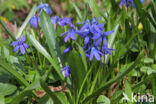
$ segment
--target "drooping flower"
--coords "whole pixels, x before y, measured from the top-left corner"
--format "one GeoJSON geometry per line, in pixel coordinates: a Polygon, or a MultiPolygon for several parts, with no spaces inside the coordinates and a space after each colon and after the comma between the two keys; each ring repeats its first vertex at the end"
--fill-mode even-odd
{"type": "MultiPolygon", "coordinates": [[[[127,7],[131,4],[133,8],[136,8],[133,0],[121,0],[119,5],[121,6],[121,5],[125,4],[126,8],[127,7]]],[[[144,3],[144,0],[140,0],[141,3],[144,3]]]]}
{"type": "Polygon", "coordinates": [[[65,35],[66,35],[64,39],[65,43],[66,42],[71,38],[73,40],[75,40],[76,31],[76,27],[70,27],[72,28],[68,30],[68,31],[61,34],[61,37],[65,35]]]}
{"type": "Polygon", "coordinates": [[[41,4],[36,8],[39,9],[40,9],[40,15],[42,11],[43,10],[49,15],[53,14],[52,13],[52,11],[50,7],[47,3],[43,3],[45,4],[41,4]]]}
{"type": "Polygon", "coordinates": [[[68,77],[70,73],[71,73],[70,68],[71,67],[67,66],[61,69],[61,73],[66,77],[68,77]]]}
{"type": "Polygon", "coordinates": [[[29,21],[30,25],[36,28],[38,27],[38,23],[40,22],[40,18],[38,16],[34,15],[29,21]]]}
{"type": "Polygon", "coordinates": [[[60,21],[61,18],[58,16],[55,16],[51,17],[51,20],[53,24],[59,23],[57,22],[60,21]]]}
{"type": "Polygon", "coordinates": [[[13,41],[11,44],[11,46],[16,46],[14,48],[14,52],[16,52],[20,49],[21,52],[24,56],[25,52],[25,49],[28,49],[30,47],[25,43],[23,42],[26,40],[26,36],[21,37],[23,38],[18,38],[17,41],[13,41]]]}
{"type": "Polygon", "coordinates": [[[97,47],[93,46],[91,49],[91,51],[89,56],[89,60],[92,61],[93,57],[97,58],[95,59],[99,61],[101,60],[101,55],[103,55],[103,53],[99,51],[97,47]]]}
{"type": "Polygon", "coordinates": [[[73,27],[72,20],[72,19],[68,17],[66,18],[60,18],[58,22],[57,23],[62,27],[69,24],[72,28],[73,27]]]}

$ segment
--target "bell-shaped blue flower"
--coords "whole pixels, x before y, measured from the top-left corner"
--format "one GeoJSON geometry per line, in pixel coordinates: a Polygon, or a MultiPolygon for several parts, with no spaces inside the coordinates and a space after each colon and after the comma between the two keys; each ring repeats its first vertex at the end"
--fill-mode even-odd
{"type": "Polygon", "coordinates": [[[42,11],[43,10],[49,15],[53,14],[52,13],[52,10],[51,9],[47,3],[43,3],[45,4],[41,4],[36,8],[39,9],[40,9],[40,15],[42,11]]]}
{"type": "Polygon", "coordinates": [[[25,43],[23,42],[26,40],[26,36],[21,37],[23,38],[18,38],[17,41],[13,41],[11,44],[11,46],[16,46],[14,48],[14,52],[16,52],[20,49],[21,52],[24,56],[25,52],[25,49],[28,49],[30,47],[25,43]]]}
{"type": "Polygon", "coordinates": [[[62,27],[69,24],[69,26],[70,24],[72,28],[73,26],[71,18],[67,17],[69,18],[63,18],[59,19],[58,24],[62,27]]]}
{"type": "Polygon", "coordinates": [[[61,72],[64,76],[64,77],[68,77],[70,74],[71,73],[70,68],[71,67],[67,66],[63,68],[62,67],[61,72]]]}
{"type": "Polygon", "coordinates": [[[40,22],[40,18],[39,17],[34,15],[29,21],[30,25],[36,28],[38,27],[38,23],[40,22]]]}

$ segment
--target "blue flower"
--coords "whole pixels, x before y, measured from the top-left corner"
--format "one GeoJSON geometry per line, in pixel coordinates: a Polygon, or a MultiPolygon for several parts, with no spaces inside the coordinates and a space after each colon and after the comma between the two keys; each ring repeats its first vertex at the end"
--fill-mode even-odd
{"type": "Polygon", "coordinates": [[[68,30],[68,31],[61,34],[61,37],[65,35],[66,35],[64,39],[65,43],[66,42],[71,38],[73,40],[75,40],[76,28],[73,28],[72,26],[72,28],[68,30]]]}
{"type": "Polygon", "coordinates": [[[61,69],[61,73],[66,77],[68,77],[70,73],[71,73],[70,68],[71,67],[67,66],[61,69]]]}
{"type": "Polygon", "coordinates": [[[75,27],[72,23],[72,22],[71,18],[67,17],[69,18],[60,18],[58,22],[57,23],[62,27],[69,24],[71,27],[75,27]]]}
{"type": "Polygon", "coordinates": [[[28,49],[30,47],[25,43],[23,42],[26,40],[26,36],[21,37],[23,38],[18,38],[17,41],[13,41],[11,44],[11,46],[15,46],[14,51],[15,52],[16,52],[20,49],[21,52],[24,56],[25,52],[25,49],[28,49]]]}
{"type": "Polygon", "coordinates": [[[43,3],[45,4],[41,4],[36,8],[38,9],[42,9],[40,11],[40,15],[43,9],[48,15],[50,15],[52,14],[52,10],[51,9],[47,3],[43,3]]]}
{"type": "Polygon", "coordinates": [[[103,53],[99,51],[97,47],[93,46],[91,49],[89,57],[89,59],[91,62],[94,56],[96,59],[96,60],[100,61],[101,59],[100,55],[103,55],[103,53]]]}
{"type": "Polygon", "coordinates": [[[51,17],[51,20],[53,24],[59,23],[57,22],[60,21],[61,18],[58,16],[55,16],[51,17]]]}
{"type": "Polygon", "coordinates": [[[39,21],[40,23],[40,18],[39,17],[34,15],[29,21],[30,25],[35,27],[36,29],[38,26],[39,21]]]}
{"type": "MultiPolygon", "coordinates": [[[[122,6],[120,5],[125,4],[126,8],[127,7],[131,4],[132,4],[132,7],[135,8],[136,8],[133,0],[121,0],[120,4],[118,5],[122,6]]],[[[144,0],[140,0],[141,3],[144,3],[144,0]]]]}
{"type": "Polygon", "coordinates": [[[92,33],[93,36],[98,34],[102,34],[103,32],[102,33],[103,29],[103,24],[101,24],[103,23],[99,24],[99,20],[102,18],[100,17],[96,20],[95,16],[92,20],[92,21],[91,23],[89,19],[86,20],[84,24],[78,32],[80,35],[80,36],[85,37],[88,33],[92,33]]]}

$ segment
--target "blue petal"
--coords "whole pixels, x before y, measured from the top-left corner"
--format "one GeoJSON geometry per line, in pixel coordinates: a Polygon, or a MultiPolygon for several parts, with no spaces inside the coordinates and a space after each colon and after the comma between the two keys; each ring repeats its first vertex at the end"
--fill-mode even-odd
{"type": "Polygon", "coordinates": [[[19,43],[17,41],[13,41],[10,45],[13,46],[17,45],[19,43]]]}
{"type": "Polygon", "coordinates": [[[14,52],[17,52],[19,48],[19,46],[17,46],[14,48],[14,52]]]}
{"type": "Polygon", "coordinates": [[[62,32],[61,37],[64,35],[68,33],[68,31],[63,33],[62,32]]]}
{"type": "Polygon", "coordinates": [[[61,69],[61,73],[66,77],[68,77],[71,72],[70,73],[70,68],[71,67],[67,66],[61,69]]]}
{"type": "Polygon", "coordinates": [[[20,44],[20,50],[23,55],[25,54],[25,49],[22,44],[21,46],[20,44]]]}
{"type": "Polygon", "coordinates": [[[28,50],[29,46],[25,43],[23,44],[25,49],[26,47],[28,50]]]}
{"type": "Polygon", "coordinates": [[[63,54],[68,53],[71,49],[71,47],[66,48],[63,52],[63,54]]]}
{"type": "Polygon", "coordinates": [[[52,16],[54,17],[51,17],[51,20],[53,24],[56,24],[60,18],[61,17],[56,16],[52,16]]]}
{"type": "Polygon", "coordinates": [[[106,37],[104,37],[103,40],[104,47],[108,47],[108,45],[106,37]]]}
{"type": "Polygon", "coordinates": [[[43,7],[40,12],[41,15],[42,11],[43,10],[49,15],[53,14],[52,13],[52,11],[50,7],[49,6],[47,7],[43,7]]]}
{"type": "Polygon", "coordinates": [[[50,6],[46,3],[42,4],[41,3],[38,7],[37,5],[37,9],[41,9],[45,7],[46,7],[50,6]]]}
{"type": "Polygon", "coordinates": [[[68,34],[67,34],[64,39],[65,43],[66,42],[70,39],[70,35],[68,34]]]}
{"type": "Polygon", "coordinates": [[[102,38],[99,38],[96,42],[95,44],[96,46],[100,44],[102,40],[102,38]]]}
{"type": "Polygon", "coordinates": [[[69,75],[68,69],[65,71],[65,75],[63,76],[68,77],[69,75]]]}
{"type": "Polygon", "coordinates": [[[88,36],[86,36],[84,40],[84,45],[87,45],[89,43],[90,37],[88,36]]]}
{"type": "Polygon", "coordinates": [[[89,57],[89,60],[92,61],[94,54],[92,50],[91,53],[89,57]]]}
{"type": "Polygon", "coordinates": [[[101,59],[99,54],[96,52],[94,55],[97,60],[100,61],[100,59],[101,59]]]}
{"type": "Polygon", "coordinates": [[[104,35],[109,35],[113,33],[115,31],[114,30],[110,31],[104,32],[104,35]]]}
{"type": "Polygon", "coordinates": [[[131,3],[133,8],[137,8],[136,7],[133,1],[131,3]]]}
{"type": "Polygon", "coordinates": [[[140,0],[142,4],[143,2],[144,4],[144,0],[140,0]]]}
{"type": "Polygon", "coordinates": [[[71,24],[72,23],[71,18],[67,17],[69,18],[64,18],[59,20],[58,23],[61,27],[67,25],[67,24],[71,24]]]}
{"type": "Polygon", "coordinates": [[[26,40],[26,36],[22,36],[21,41],[24,42],[26,40]]]}
{"type": "Polygon", "coordinates": [[[125,1],[126,0],[121,0],[119,5],[121,6],[125,1]]]}
{"type": "Polygon", "coordinates": [[[33,16],[29,21],[30,25],[35,27],[36,29],[38,25],[39,20],[40,21],[39,17],[35,16],[33,16]]]}

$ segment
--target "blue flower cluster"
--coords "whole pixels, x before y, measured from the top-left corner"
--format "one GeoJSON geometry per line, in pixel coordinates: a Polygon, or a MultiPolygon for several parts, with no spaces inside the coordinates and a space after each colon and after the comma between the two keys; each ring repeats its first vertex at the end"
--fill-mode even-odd
{"type": "MultiPolygon", "coordinates": [[[[96,20],[95,16],[92,20],[92,23],[88,18],[85,22],[81,27],[79,30],[77,30],[75,25],[73,25],[71,19],[67,18],[61,19],[62,22],[61,23],[63,23],[63,26],[67,25],[68,23],[71,28],[67,31],[66,32],[61,34],[61,37],[65,35],[64,40],[66,42],[70,39],[75,40],[75,35],[77,34],[84,40],[84,44],[83,48],[85,51],[87,57],[89,57],[89,60],[92,61],[93,57],[97,58],[95,59],[99,61],[101,60],[101,56],[108,54],[111,54],[111,52],[113,49],[108,48],[107,40],[106,36],[109,35],[114,32],[113,30],[111,31],[103,32],[104,28],[103,29],[104,24],[100,23],[99,22],[99,21],[101,17],[96,20]]],[[[72,48],[73,47],[69,47],[65,49],[63,53],[65,53],[69,52],[72,48]]],[[[60,24],[60,21],[58,17],[57,19],[53,20],[56,23],[60,24]]]]}
{"type": "MultiPolygon", "coordinates": [[[[126,8],[127,7],[131,4],[133,8],[136,8],[133,0],[121,0],[119,5],[121,6],[121,5],[125,4],[126,8]]],[[[144,3],[144,0],[140,0],[141,3],[144,3]]]]}
{"type": "MultiPolygon", "coordinates": [[[[72,19],[68,17],[66,18],[61,18],[58,16],[53,16],[52,15],[51,20],[53,24],[57,24],[61,26],[61,27],[66,26],[68,25],[70,28],[69,30],[61,34],[61,37],[64,36],[64,42],[69,42],[67,41],[72,40],[74,41],[76,37],[76,35],[79,35],[84,41],[83,46],[84,52],[85,50],[86,57],[88,57],[91,62],[95,56],[96,61],[97,60],[100,61],[102,56],[106,55],[107,54],[111,54],[111,51],[115,49],[112,49],[108,48],[107,39],[107,35],[109,35],[114,32],[113,30],[111,31],[103,32],[104,30],[103,26],[105,25],[101,23],[99,23],[99,21],[101,17],[97,19],[94,17],[91,22],[88,18],[80,28],[76,27],[78,25],[74,25],[72,22],[72,19]]],[[[48,4],[45,3],[38,6],[37,9],[40,9],[40,14],[43,10],[46,11],[49,16],[50,14],[51,16],[52,12],[48,4]]],[[[36,15],[32,17],[29,22],[30,22],[30,25],[35,27],[36,29],[38,26],[38,22],[39,24],[40,20],[39,16],[36,16],[36,15]]],[[[70,69],[69,66],[67,66],[63,68],[62,67],[61,72],[66,77],[68,77],[70,73],[70,69]]],[[[67,48],[66,48],[63,53],[68,53],[69,51],[73,49],[73,47],[71,46],[67,48]]]]}

